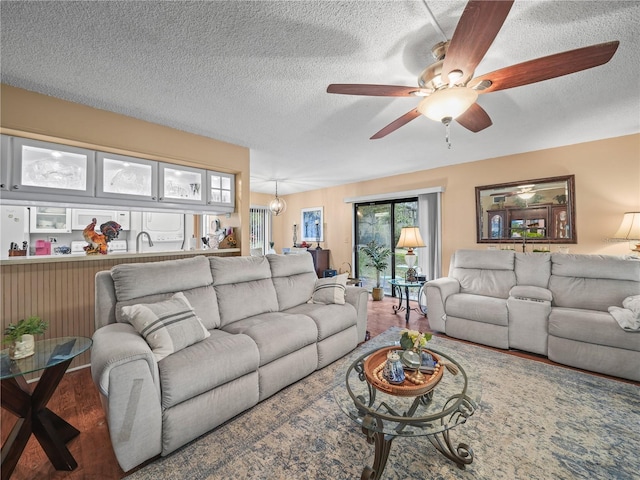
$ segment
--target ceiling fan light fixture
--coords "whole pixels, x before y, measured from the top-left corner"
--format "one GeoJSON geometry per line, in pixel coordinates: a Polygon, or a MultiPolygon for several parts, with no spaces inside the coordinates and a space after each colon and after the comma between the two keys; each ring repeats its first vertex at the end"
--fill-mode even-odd
{"type": "Polygon", "coordinates": [[[519,193],[518,196],[519,197],[522,199],[527,200],[531,199],[535,194],[535,192],[522,192],[524,193],[519,193]]]}
{"type": "Polygon", "coordinates": [[[449,117],[454,119],[465,112],[477,100],[478,94],[476,91],[466,87],[453,87],[441,89],[435,92],[421,101],[417,108],[421,114],[435,121],[441,122],[445,118],[449,117]]]}

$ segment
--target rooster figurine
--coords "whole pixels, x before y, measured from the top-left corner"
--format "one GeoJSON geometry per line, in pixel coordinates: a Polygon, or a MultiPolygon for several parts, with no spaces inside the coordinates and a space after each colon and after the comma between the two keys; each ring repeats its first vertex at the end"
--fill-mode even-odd
{"type": "Polygon", "coordinates": [[[95,232],[95,227],[97,223],[97,219],[93,218],[91,223],[83,230],[83,237],[89,244],[83,248],[88,255],[101,254],[107,254],[107,244],[112,240],[118,237],[121,226],[113,220],[105,223],[100,226],[101,233],[95,232]]]}

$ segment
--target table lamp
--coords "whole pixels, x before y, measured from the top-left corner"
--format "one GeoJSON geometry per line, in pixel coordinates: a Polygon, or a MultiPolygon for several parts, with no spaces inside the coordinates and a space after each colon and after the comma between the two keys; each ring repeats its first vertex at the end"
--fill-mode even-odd
{"type": "Polygon", "coordinates": [[[400,237],[396,248],[407,248],[408,250],[405,256],[405,262],[408,267],[406,274],[406,281],[411,282],[416,282],[417,280],[416,270],[414,268],[417,258],[413,250],[415,248],[424,247],[426,246],[421,236],[419,228],[416,226],[402,228],[400,237]]]}
{"type": "Polygon", "coordinates": [[[633,251],[640,252],[640,212],[626,212],[624,214],[622,222],[619,228],[613,237],[614,239],[625,240],[629,241],[631,244],[631,248],[633,251]]]}

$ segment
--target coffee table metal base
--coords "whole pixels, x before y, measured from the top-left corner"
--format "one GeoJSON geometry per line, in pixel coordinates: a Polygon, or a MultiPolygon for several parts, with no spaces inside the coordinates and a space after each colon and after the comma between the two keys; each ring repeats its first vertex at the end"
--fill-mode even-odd
{"type": "MultiPolygon", "coordinates": [[[[362,470],[361,480],[379,480],[382,476],[391,448],[395,436],[382,433],[370,430],[363,426],[362,429],[367,438],[367,443],[375,445],[375,455],[372,467],[367,466],[362,470]]],[[[430,434],[426,436],[436,449],[447,458],[455,463],[459,468],[464,470],[466,465],[471,464],[474,458],[473,450],[466,443],[459,443],[456,448],[452,443],[448,429],[446,431],[436,434],[430,434]]]]}

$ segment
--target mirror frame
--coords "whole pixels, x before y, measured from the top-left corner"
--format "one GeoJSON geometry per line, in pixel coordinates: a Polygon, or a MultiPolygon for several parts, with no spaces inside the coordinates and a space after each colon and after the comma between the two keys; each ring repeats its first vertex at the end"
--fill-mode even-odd
{"type": "Polygon", "coordinates": [[[532,243],[543,244],[577,244],[577,236],[575,220],[575,179],[574,175],[554,177],[527,180],[475,187],[476,201],[476,227],[477,243],[508,244],[532,243]],[[508,196],[517,196],[517,194],[505,195],[502,205],[494,199],[491,204],[497,204],[496,214],[502,217],[501,232],[503,228],[511,230],[512,213],[519,211],[523,218],[527,219],[527,213],[523,210],[531,210],[530,218],[539,218],[546,209],[546,216],[544,216],[543,228],[535,231],[544,230],[543,236],[532,237],[528,236],[520,236],[517,232],[504,235],[503,233],[498,237],[483,236],[484,222],[487,221],[487,233],[489,229],[489,219],[487,213],[494,209],[483,208],[482,199],[490,196],[497,197],[497,192],[508,189],[512,190],[530,187],[535,191],[536,187],[541,188],[542,184],[560,183],[565,181],[566,202],[562,203],[559,199],[553,197],[551,202],[538,203],[515,206],[505,206],[504,202],[508,196]],[[547,230],[553,228],[553,217],[563,209],[557,208],[561,205],[566,205],[566,211],[567,215],[566,224],[569,234],[566,238],[561,238],[556,234],[548,235],[547,230]],[[553,203],[554,198],[558,203],[553,203]]]}

